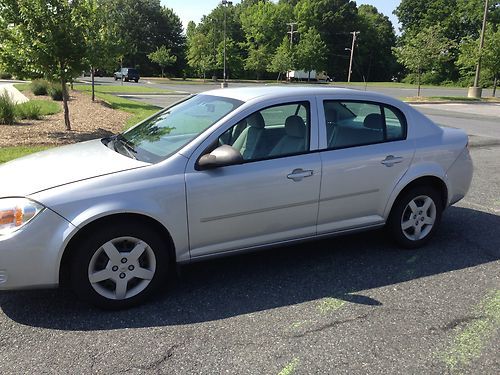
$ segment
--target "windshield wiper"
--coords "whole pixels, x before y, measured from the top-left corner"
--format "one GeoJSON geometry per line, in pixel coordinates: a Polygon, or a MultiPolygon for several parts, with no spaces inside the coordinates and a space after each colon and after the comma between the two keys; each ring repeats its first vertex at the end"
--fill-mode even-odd
{"type": "Polygon", "coordinates": [[[125,138],[121,133],[115,135],[110,137],[110,141],[112,141],[114,150],[117,152],[119,152],[117,148],[117,144],[118,144],[126,151],[129,156],[130,157],[134,159],[138,159],[137,158],[134,154],[138,153],[137,152],[134,147],[134,143],[133,143],[125,138]]]}

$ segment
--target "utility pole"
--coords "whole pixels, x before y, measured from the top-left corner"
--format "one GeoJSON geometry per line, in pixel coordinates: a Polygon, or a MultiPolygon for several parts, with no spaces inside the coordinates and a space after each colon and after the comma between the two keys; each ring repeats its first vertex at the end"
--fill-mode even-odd
{"type": "MultiPolygon", "coordinates": [[[[294,30],[294,28],[297,24],[297,22],[291,22],[286,24],[290,27],[290,31],[286,32],[289,34],[290,34],[290,52],[292,51],[293,41],[293,35],[296,33],[298,33],[298,30],[294,30]]],[[[289,71],[287,71],[287,80],[290,80],[289,73],[289,71]]]]}
{"type": "Polygon", "coordinates": [[[294,33],[298,33],[298,30],[294,30],[294,26],[298,25],[297,24],[297,22],[291,22],[286,24],[290,27],[290,31],[286,32],[289,34],[290,34],[290,47],[292,47],[293,43],[293,35],[294,33]]]}
{"type": "Polygon", "coordinates": [[[481,63],[481,57],[482,49],[484,45],[484,41],[488,9],[488,0],[485,0],[484,14],[482,28],[480,38],[479,55],[478,59],[473,87],[469,87],[468,97],[481,98],[482,90],[479,86],[480,73],[481,63]]]}
{"type": "Polygon", "coordinates": [[[353,35],[352,42],[352,46],[350,50],[350,59],[348,75],[348,82],[350,82],[352,69],[353,58],[355,43],[357,36],[361,33],[358,31],[354,31],[349,33],[353,35]]]}

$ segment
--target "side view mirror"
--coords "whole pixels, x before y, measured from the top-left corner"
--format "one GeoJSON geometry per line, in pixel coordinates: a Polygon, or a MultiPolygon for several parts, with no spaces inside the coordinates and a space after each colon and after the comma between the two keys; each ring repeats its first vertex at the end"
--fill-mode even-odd
{"type": "Polygon", "coordinates": [[[239,164],[243,163],[244,159],[240,152],[231,146],[227,145],[221,145],[211,152],[202,156],[198,161],[197,165],[200,170],[208,169],[226,166],[239,164]]]}

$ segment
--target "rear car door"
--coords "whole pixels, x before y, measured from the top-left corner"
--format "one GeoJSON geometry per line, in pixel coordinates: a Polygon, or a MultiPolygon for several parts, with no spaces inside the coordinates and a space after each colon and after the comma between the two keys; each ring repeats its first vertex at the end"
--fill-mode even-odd
{"type": "Polygon", "coordinates": [[[318,105],[320,113],[320,133],[324,142],[321,146],[326,149],[320,153],[322,164],[322,176],[318,223],[318,234],[326,233],[354,228],[381,225],[384,221],[384,211],[390,195],[397,183],[406,172],[410,165],[415,151],[414,143],[407,140],[407,125],[405,115],[396,108],[385,104],[373,102],[321,99],[318,105]]]}

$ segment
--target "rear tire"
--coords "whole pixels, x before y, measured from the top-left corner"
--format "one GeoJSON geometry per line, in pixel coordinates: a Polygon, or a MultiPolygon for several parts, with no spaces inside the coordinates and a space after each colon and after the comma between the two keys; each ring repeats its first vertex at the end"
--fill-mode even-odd
{"type": "Polygon", "coordinates": [[[387,228],[390,233],[397,244],[405,248],[417,248],[426,244],[433,236],[440,222],[443,208],[443,203],[439,192],[430,187],[422,186],[416,186],[399,196],[392,209],[387,224],[387,228]]]}
{"type": "Polygon", "coordinates": [[[71,264],[71,285],[78,296],[83,300],[91,304],[104,309],[117,309],[128,308],[141,303],[165,285],[168,267],[168,249],[163,238],[145,225],[128,222],[98,228],[93,232],[84,237],[76,249],[71,264]]]}

